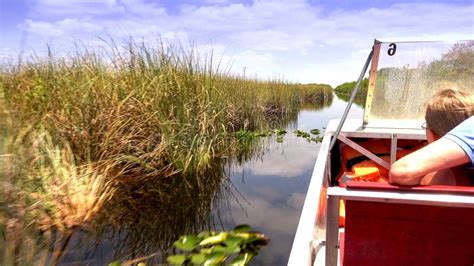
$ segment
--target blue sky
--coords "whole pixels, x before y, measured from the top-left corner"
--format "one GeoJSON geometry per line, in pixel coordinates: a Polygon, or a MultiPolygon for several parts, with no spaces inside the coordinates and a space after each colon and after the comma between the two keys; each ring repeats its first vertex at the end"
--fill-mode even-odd
{"type": "Polygon", "coordinates": [[[6,61],[14,59],[20,50],[33,51],[41,55],[48,43],[56,52],[70,51],[74,41],[80,40],[88,46],[103,45],[98,37],[111,37],[117,40],[123,40],[131,37],[153,43],[160,38],[192,43],[201,51],[211,50],[237,73],[242,73],[244,69],[248,75],[264,78],[276,78],[305,83],[311,82],[326,83],[333,85],[356,79],[374,38],[385,40],[439,40],[474,39],[474,0],[408,1],[378,0],[374,1],[350,0],[333,1],[297,0],[280,1],[276,0],[200,0],[196,1],[172,0],[69,0],[0,0],[0,23],[1,28],[0,45],[0,60],[6,61]]]}

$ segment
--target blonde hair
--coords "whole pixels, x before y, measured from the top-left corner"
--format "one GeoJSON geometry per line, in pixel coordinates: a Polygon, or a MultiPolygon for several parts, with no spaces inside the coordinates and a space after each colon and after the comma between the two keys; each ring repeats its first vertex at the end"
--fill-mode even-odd
{"type": "Polygon", "coordinates": [[[426,104],[426,109],[425,118],[427,127],[440,137],[444,135],[456,126],[474,114],[474,94],[466,91],[459,90],[448,88],[450,89],[444,89],[436,92],[431,99],[426,104]]]}

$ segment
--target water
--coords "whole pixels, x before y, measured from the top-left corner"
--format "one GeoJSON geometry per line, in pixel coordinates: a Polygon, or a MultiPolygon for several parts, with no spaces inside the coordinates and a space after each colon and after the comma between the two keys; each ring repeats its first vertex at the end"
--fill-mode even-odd
{"type": "MultiPolygon", "coordinates": [[[[288,259],[312,172],[316,160],[320,145],[316,143],[309,143],[305,140],[297,137],[291,132],[297,129],[308,131],[314,128],[320,129],[327,126],[328,120],[340,118],[347,103],[334,96],[333,105],[318,111],[304,110],[299,113],[297,121],[287,128],[288,133],[283,143],[272,142],[263,156],[252,160],[241,165],[235,165],[231,167],[230,176],[232,184],[239,194],[235,199],[230,199],[230,208],[224,208],[220,210],[225,229],[230,229],[235,225],[244,223],[249,225],[271,238],[270,244],[262,249],[259,255],[253,261],[253,265],[286,265],[288,259]]],[[[362,108],[354,105],[348,117],[361,118],[363,114],[362,108]]]]}

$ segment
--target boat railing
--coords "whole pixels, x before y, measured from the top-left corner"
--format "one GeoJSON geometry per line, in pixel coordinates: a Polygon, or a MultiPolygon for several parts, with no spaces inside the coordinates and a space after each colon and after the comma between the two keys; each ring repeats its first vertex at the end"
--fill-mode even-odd
{"type": "Polygon", "coordinates": [[[367,182],[357,182],[353,181],[347,183],[347,187],[329,187],[327,190],[327,212],[326,235],[326,265],[337,265],[338,261],[338,253],[340,249],[339,228],[339,210],[340,200],[364,202],[375,202],[389,204],[405,204],[435,206],[442,207],[465,208],[472,208],[474,211],[474,187],[433,186],[413,187],[401,187],[388,184],[373,183],[367,182]]]}

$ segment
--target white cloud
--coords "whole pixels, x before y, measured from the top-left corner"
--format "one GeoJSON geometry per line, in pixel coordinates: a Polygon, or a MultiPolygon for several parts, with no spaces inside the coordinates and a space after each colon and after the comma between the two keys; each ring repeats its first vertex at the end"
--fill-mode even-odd
{"type": "Polygon", "coordinates": [[[28,19],[27,19],[22,27],[30,32],[40,35],[55,36],[59,36],[64,34],[64,32],[60,29],[55,28],[53,23],[41,21],[35,21],[28,19]]]}
{"type": "Polygon", "coordinates": [[[267,66],[271,65],[275,65],[276,63],[274,55],[268,52],[260,52],[253,50],[244,50],[244,51],[232,54],[234,56],[226,56],[227,60],[232,61],[232,72],[238,74],[244,74],[248,77],[271,77],[276,75],[279,73],[271,72],[275,70],[267,66]]]}
{"type": "Polygon", "coordinates": [[[314,6],[303,0],[287,1],[265,0],[256,0],[250,4],[237,4],[226,1],[210,0],[206,6],[190,5],[183,5],[178,13],[170,13],[160,5],[141,0],[101,1],[79,1],[39,0],[34,7],[31,18],[24,23],[29,30],[38,34],[37,38],[64,37],[78,36],[82,38],[94,38],[105,35],[121,39],[131,36],[156,40],[159,35],[170,38],[186,36],[198,46],[211,43],[217,47],[225,47],[226,57],[232,59],[238,73],[245,67],[249,75],[257,74],[264,78],[277,76],[300,82],[320,82],[335,85],[357,78],[374,38],[385,40],[407,40],[472,39],[474,35],[474,5],[459,5],[424,3],[412,3],[397,4],[384,8],[372,8],[364,10],[339,10],[323,13],[323,7],[314,6]]]}
{"type": "Polygon", "coordinates": [[[74,35],[79,34],[83,35],[89,33],[95,33],[101,31],[102,27],[94,23],[73,18],[65,18],[67,19],[60,20],[53,22],[39,21],[35,21],[27,19],[23,27],[27,29],[31,32],[33,32],[39,35],[50,36],[64,36],[68,37],[74,35]]]}
{"type": "Polygon", "coordinates": [[[228,2],[228,0],[206,0],[203,2],[210,4],[224,4],[228,2]]]}
{"type": "Polygon", "coordinates": [[[295,38],[294,33],[290,32],[286,32],[279,30],[265,29],[267,30],[248,31],[244,31],[231,36],[231,40],[241,43],[241,45],[247,48],[252,48],[257,51],[306,51],[314,45],[313,40],[300,38],[301,39],[295,38]]]}
{"type": "Polygon", "coordinates": [[[111,13],[123,13],[124,9],[116,4],[118,3],[114,0],[71,0],[67,1],[55,0],[37,0],[30,2],[31,6],[31,10],[30,11],[32,15],[41,17],[56,16],[65,16],[63,15],[71,16],[75,16],[79,15],[82,16],[87,14],[90,15],[101,15],[111,13]]]}
{"type": "Polygon", "coordinates": [[[163,8],[154,3],[144,2],[146,1],[140,0],[121,0],[120,3],[123,8],[124,6],[124,11],[128,13],[129,14],[137,15],[137,16],[145,18],[166,16],[166,10],[163,8]]]}
{"type": "Polygon", "coordinates": [[[0,62],[11,62],[14,58],[14,53],[11,48],[0,48],[0,62]]]}

